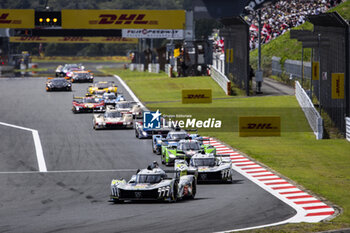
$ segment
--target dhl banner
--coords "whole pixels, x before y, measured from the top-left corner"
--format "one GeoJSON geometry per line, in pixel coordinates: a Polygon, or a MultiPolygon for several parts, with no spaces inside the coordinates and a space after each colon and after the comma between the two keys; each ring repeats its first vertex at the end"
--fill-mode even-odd
{"type": "Polygon", "coordinates": [[[239,117],[239,137],[260,136],[280,136],[281,132],[281,121],[279,116],[241,116],[243,117],[239,117]]]}
{"type": "Polygon", "coordinates": [[[75,10],[67,9],[62,11],[62,28],[65,29],[184,29],[185,25],[185,10],[75,10]]]}
{"type": "Polygon", "coordinates": [[[344,89],[345,89],[344,87],[345,81],[344,77],[344,73],[332,73],[332,99],[344,99],[345,94],[344,89]]]}
{"type": "Polygon", "coordinates": [[[134,44],[138,43],[138,39],[134,38],[111,37],[110,37],[10,37],[10,42],[15,43],[125,43],[134,44]]]}
{"type": "Polygon", "coordinates": [[[183,89],[182,92],[182,102],[183,104],[200,103],[212,103],[212,90],[210,89],[183,89]]]}
{"type": "Polygon", "coordinates": [[[0,9],[0,28],[34,28],[34,10],[32,9],[0,9]]]}

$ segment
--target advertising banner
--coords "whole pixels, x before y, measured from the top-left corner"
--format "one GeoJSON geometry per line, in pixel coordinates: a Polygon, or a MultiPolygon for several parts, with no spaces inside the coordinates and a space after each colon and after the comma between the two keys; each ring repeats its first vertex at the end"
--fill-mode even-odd
{"type": "Polygon", "coordinates": [[[0,9],[0,28],[34,28],[34,10],[32,9],[0,9]]]}
{"type": "Polygon", "coordinates": [[[239,137],[258,136],[280,136],[281,132],[281,121],[279,116],[243,116],[239,117],[239,137]]]}
{"type": "Polygon", "coordinates": [[[29,37],[23,36],[25,37],[10,37],[10,42],[15,43],[125,43],[134,44],[138,43],[138,39],[133,38],[111,37],[29,37]]]}
{"type": "Polygon", "coordinates": [[[122,29],[122,36],[128,38],[156,38],[175,39],[180,39],[180,40],[184,38],[184,30],[161,29],[122,29]]]}
{"type": "Polygon", "coordinates": [[[65,29],[184,29],[185,23],[185,10],[75,10],[67,9],[62,11],[62,28],[65,29]]]}
{"type": "Polygon", "coordinates": [[[182,102],[183,104],[200,103],[212,103],[212,90],[210,89],[183,89],[182,92],[182,102]]]}

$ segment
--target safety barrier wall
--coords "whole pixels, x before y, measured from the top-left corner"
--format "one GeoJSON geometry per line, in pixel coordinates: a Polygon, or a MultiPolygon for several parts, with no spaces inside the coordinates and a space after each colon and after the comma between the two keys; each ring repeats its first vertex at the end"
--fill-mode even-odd
{"type": "Polygon", "coordinates": [[[148,72],[153,73],[159,73],[160,71],[160,64],[156,63],[157,64],[148,64],[148,72]]]}
{"type": "Polygon", "coordinates": [[[323,137],[323,119],[315,108],[311,100],[307,94],[298,81],[296,81],[295,84],[295,94],[300,106],[302,109],[309,123],[309,124],[313,131],[316,136],[316,139],[322,139],[323,137]]]}
{"type": "MultiPolygon", "coordinates": [[[[272,59],[272,75],[282,75],[280,74],[284,73],[287,75],[291,75],[294,77],[301,78],[302,76],[302,68],[301,70],[302,65],[301,61],[297,60],[286,60],[283,65],[283,70],[280,62],[281,58],[273,56],[272,59]]],[[[311,77],[311,63],[309,62],[303,62],[304,78],[310,79],[311,77]]]]}
{"type": "Polygon", "coordinates": [[[221,72],[216,68],[213,65],[211,68],[211,76],[219,85],[225,92],[227,95],[231,95],[231,81],[221,72]]]}
{"type": "Polygon", "coordinates": [[[350,143],[350,117],[346,117],[345,119],[346,123],[346,138],[350,143]]]}
{"type": "Polygon", "coordinates": [[[144,64],[138,64],[132,63],[129,65],[129,69],[132,71],[136,71],[134,70],[140,71],[144,71],[144,64]]]}

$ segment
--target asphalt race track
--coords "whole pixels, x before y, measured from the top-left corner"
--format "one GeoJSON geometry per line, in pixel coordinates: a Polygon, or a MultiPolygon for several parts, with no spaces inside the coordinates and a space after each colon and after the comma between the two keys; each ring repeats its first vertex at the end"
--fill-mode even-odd
{"type": "MultiPolygon", "coordinates": [[[[222,184],[198,185],[196,199],[175,203],[155,203],[143,202],[116,204],[108,202],[110,192],[109,187],[111,179],[123,177],[127,179],[139,168],[143,168],[155,160],[160,161],[160,157],[152,153],[151,141],[135,139],[134,130],[115,130],[95,131],[92,127],[92,114],[73,114],[71,110],[72,97],[84,95],[89,84],[73,84],[73,92],[45,92],[45,78],[0,78],[1,109],[0,122],[38,130],[42,144],[43,152],[48,172],[39,172],[38,164],[31,131],[0,125],[0,232],[213,232],[250,227],[278,222],[292,217],[296,211],[236,172],[234,184],[222,184]]],[[[113,77],[98,77],[95,81],[104,80],[118,81],[113,77]]],[[[126,98],[131,98],[123,91],[126,98]]]]}

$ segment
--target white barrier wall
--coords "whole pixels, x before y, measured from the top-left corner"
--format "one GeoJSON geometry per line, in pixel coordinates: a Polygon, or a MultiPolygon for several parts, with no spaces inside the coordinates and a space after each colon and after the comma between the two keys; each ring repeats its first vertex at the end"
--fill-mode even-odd
{"type": "Polygon", "coordinates": [[[346,123],[346,138],[350,143],[350,117],[346,117],[345,119],[346,123]]]}
{"type": "Polygon", "coordinates": [[[148,64],[148,71],[151,73],[159,73],[160,71],[160,64],[156,63],[158,64],[148,64]]]}
{"type": "Polygon", "coordinates": [[[211,68],[211,76],[219,85],[225,92],[227,95],[231,95],[231,81],[221,72],[216,68],[213,65],[211,68]]]}
{"type": "Polygon", "coordinates": [[[315,108],[311,100],[307,94],[298,81],[296,81],[295,84],[295,94],[300,106],[304,112],[305,115],[308,121],[310,126],[314,132],[315,136],[316,134],[316,139],[322,139],[323,137],[323,120],[320,115],[318,111],[315,108]]]}

